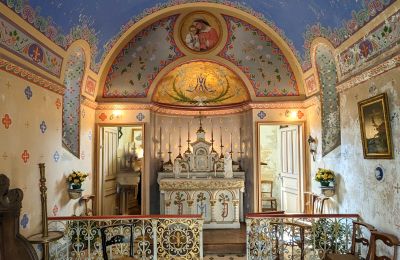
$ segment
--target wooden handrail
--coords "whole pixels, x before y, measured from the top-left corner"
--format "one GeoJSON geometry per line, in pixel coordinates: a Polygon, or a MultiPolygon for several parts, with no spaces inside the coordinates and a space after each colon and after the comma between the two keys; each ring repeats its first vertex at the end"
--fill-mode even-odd
{"type": "Polygon", "coordinates": [[[311,214],[295,213],[275,214],[255,213],[248,213],[247,215],[246,213],[246,218],[297,218],[358,218],[361,217],[357,214],[311,214]]]}
{"type": "Polygon", "coordinates": [[[198,219],[202,218],[201,214],[195,214],[191,215],[187,214],[189,215],[115,215],[93,216],[66,216],[48,217],[49,222],[50,221],[54,221],[73,220],[98,220],[117,219],[164,219],[168,218],[170,219],[189,218],[198,219]]]}

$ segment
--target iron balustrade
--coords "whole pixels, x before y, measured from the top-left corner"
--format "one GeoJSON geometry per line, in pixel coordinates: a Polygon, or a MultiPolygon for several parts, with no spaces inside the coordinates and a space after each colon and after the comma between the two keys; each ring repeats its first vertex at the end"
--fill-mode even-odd
{"type": "MultiPolygon", "coordinates": [[[[247,260],[254,260],[279,259],[323,259],[327,253],[345,253],[350,252],[351,247],[353,227],[352,222],[359,219],[359,215],[355,214],[260,214],[256,213],[246,215],[246,228],[247,260]]],[[[359,252],[364,251],[360,247],[359,252]]]]}
{"type": "MultiPolygon", "coordinates": [[[[65,260],[85,259],[86,260],[103,259],[101,235],[100,227],[123,223],[133,223],[134,250],[133,250],[135,259],[149,259],[153,260],[162,259],[170,259],[170,256],[174,256],[174,259],[203,259],[203,236],[202,232],[203,226],[203,220],[200,215],[151,215],[147,216],[93,216],[71,217],[48,217],[50,230],[64,231],[64,237],[60,240],[50,244],[50,259],[65,260]]],[[[129,244],[119,244],[108,247],[108,253],[109,259],[116,259],[129,253],[129,244]]]]}

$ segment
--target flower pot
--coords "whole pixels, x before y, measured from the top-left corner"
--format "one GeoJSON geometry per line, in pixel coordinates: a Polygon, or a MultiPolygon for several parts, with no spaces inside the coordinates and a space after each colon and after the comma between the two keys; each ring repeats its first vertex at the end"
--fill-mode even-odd
{"type": "Polygon", "coordinates": [[[82,195],[82,191],[84,190],[80,189],[68,189],[68,191],[70,199],[77,199],[81,197],[82,195]]]}
{"type": "Polygon", "coordinates": [[[320,181],[321,186],[324,187],[329,187],[330,181],[320,181]]]}
{"type": "Polygon", "coordinates": [[[71,189],[81,189],[81,185],[83,184],[78,184],[72,183],[71,185],[71,189]]]}

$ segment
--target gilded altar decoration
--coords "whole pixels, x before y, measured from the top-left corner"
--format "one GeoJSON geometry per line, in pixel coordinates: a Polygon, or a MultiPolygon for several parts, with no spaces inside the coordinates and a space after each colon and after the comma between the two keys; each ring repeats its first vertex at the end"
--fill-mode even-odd
{"type": "Polygon", "coordinates": [[[193,12],[183,18],[183,19],[179,26],[179,34],[181,43],[191,51],[196,52],[208,52],[212,50],[217,46],[220,41],[222,32],[221,27],[220,21],[213,15],[207,12],[193,12]]]}
{"type": "Polygon", "coordinates": [[[211,62],[197,61],[184,64],[177,67],[164,76],[164,77],[159,83],[156,91],[153,96],[153,101],[158,103],[182,106],[207,106],[228,105],[239,104],[249,100],[247,89],[243,82],[237,75],[227,68],[221,65],[211,62]]]}
{"type": "Polygon", "coordinates": [[[160,190],[173,191],[178,189],[191,190],[198,190],[202,189],[215,190],[221,190],[230,188],[239,189],[244,189],[244,180],[239,178],[235,179],[220,179],[218,182],[214,179],[200,179],[193,179],[195,180],[187,179],[163,179],[160,183],[160,190]]]}

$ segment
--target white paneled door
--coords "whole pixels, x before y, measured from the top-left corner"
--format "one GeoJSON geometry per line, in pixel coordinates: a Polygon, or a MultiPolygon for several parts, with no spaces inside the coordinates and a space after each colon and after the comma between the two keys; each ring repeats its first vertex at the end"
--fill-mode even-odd
{"type": "Polygon", "coordinates": [[[300,158],[300,145],[299,130],[300,126],[296,125],[291,125],[287,126],[280,126],[278,141],[280,145],[281,151],[280,153],[281,157],[280,173],[281,185],[282,185],[281,190],[281,200],[282,210],[288,213],[297,213],[301,212],[300,207],[300,171],[301,167],[300,158]]]}
{"type": "Polygon", "coordinates": [[[116,204],[117,188],[117,184],[116,180],[117,174],[117,159],[118,137],[118,131],[116,127],[103,127],[101,137],[101,153],[102,155],[101,170],[103,182],[102,183],[102,215],[115,215],[117,206],[116,204]]]}

